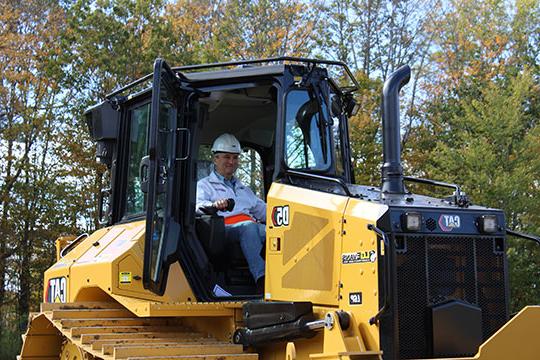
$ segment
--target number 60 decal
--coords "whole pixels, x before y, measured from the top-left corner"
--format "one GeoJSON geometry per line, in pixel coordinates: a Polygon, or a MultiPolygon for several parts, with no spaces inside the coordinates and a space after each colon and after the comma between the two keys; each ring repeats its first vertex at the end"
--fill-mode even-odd
{"type": "Polygon", "coordinates": [[[287,205],[283,206],[277,206],[273,208],[271,216],[274,227],[287,226],[289,225],[289,207],[290,206],[287,205]]]}

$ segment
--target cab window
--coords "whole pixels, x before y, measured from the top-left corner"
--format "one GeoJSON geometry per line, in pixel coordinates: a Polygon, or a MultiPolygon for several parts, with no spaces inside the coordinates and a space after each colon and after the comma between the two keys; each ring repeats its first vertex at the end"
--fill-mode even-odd
{"type": "Polygon", "coordinates": [[[321,114],[321,109],[317,100],[308,90],[302,89],[290,91],[287,95],[286,100],[285,156],[287,166],[292,169],[306,169],[323,171],[329,168],[331,161],[329,146],[329,136],[327,127],[325,125],[325,114],[321,114]]]}
{"type": "MultiPolygon", "coordinates": [[[[255,150],[245,146],[239,158],[239,166],[235,174],[236,177],[245,185],[251,188],[255,195],[262,199],[265,197],[264,186],[264,176],[262,160],[260,154],[255,150]]],[[[197,164],[197,179],[199,180],[208,175],[214,170],[213,161],[213,155],[209,145],[202,145],[199,150],[199,154],[197,164]]]]}
{"type": "Polygon", "coordinates": [[[245,185],[250,187],[254,194],[263,199],[265,198],[264,187],[264,177],[262,161],[258,152],[250,148],[245,148],[240,157],[240,165],[237,171],[237,176],[245,185]]]}
{"type": "Polygon", "coordinates": [[[143,157],[147,155],[148,126],[150,111],[150,104],[145,104],[130,111],[129,147],[128,158],[127,186],[126,197],[125,216],[143,213],[145,209],[146,196],[141,189],[141,181],[139,171],[141,161],[143,157]]]}

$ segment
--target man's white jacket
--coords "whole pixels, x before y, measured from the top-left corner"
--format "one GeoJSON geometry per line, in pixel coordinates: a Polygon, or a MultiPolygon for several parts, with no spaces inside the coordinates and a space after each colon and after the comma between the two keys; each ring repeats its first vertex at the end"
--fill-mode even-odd
{"type": "Polygon", "coordinates": [[[226,217],[242,214],[249,215],[259,222],[266,222],[266,203],[255,195],[251,189],[243,184],[236,177],[235,191],[228,186],[212,171],[210,175],[198,181],[197,186],[196,207],[198,215],[203,213],[198,209],[205,206],[209,206],[214,202],[220,199],[234,199],[235,203],[234,209],[230,212],[226,212],[218,211],[218,215],[226,217]]]}

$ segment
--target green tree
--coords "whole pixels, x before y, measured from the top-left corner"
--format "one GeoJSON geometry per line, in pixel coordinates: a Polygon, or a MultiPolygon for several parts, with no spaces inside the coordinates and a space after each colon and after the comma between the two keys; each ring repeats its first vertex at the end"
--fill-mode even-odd
{"type": "MultiPolygon", "coordinates": [[[[432,154],[433,167],[430,172],[437,178],[450,180],[462,184],[475,202],[481,204],[505,210],[509,227],[538,232],[540,221],[540,206],[538,202],[540,198],[540,189],[537,182],[540,174],[540,160],[537,152],[540,142],[537,136],[540,129],[536,120],[531,119],[529,111],[533,80],[530,73],[523,73],[517,77],[510,79],[506,87],[494,82],[481,91],[481,99],[472,99],[463,105],[463,116],[456,116],[453,120],[453,129],[459,129],[459,146],[448,143],[438,142],[432,154]]],[[[512,308],[517,310],[529,301],[540,298],[540,293],[538,280],[540,273],[539,249],[513,242],[509,252],[512,286],[512,308]]]]}
{"type": "Polygon", "coordinates": [[[307,56],[310,52],[314,45],[315,25],[319,15],[307,4],[298,0],[260,0],[256,1],[242,0],[228,0],[225,5],[223,11],[223,17],[217,34],[220,53],[225,59],[250,59],[281,56],[285,55],[294,56],[307,56]]]}
{"type": "Polygon", "coordinates": [[[379,80],[372,80],[363,73],[359,71],[356,76],[361,88],[356,95],[356,99],[360,105],[360,110],[356,116],[352,117],[349,121],[349,127],[351,147],[351,153],[354,171],[355,181],[357,184],[380,186],[380,169],[382,161],[382,145],[380,139],[381,122],[380,119],[380,107],[382,82],[379,80]]]}
{"type": "MultiPolygon", "coordinates": [[[[439,13],[428,28],[433,40],[432,53],[429,60],[429,81],[422,84],[421,92],[426,95],[418,109],[420,121],[411,128],[404,154],[408,171],[416,175],[462,184],[475,203],[503,209],[506,214],[509,227],[538,233],[540,225],[538,215],[538,179],[540,175],[538,165],[538,96],[537,55],[533,45],[538,37],[537,17],[538,1],[517,1],[515,5],[495,0],[482,2],[468,1],[450,2],[445,10],[439,13]]],[[[509,250],[512,309],[516,310],[528,303],[537,303],[540,298],[538,290],[538,248],[512,238],[509,250]]]]}
{"type": "Polygon", "coordinates": [[[65,204],[70,205],[70,194],[74,193],[69,176],[55,150],[63,146],[56,141],[59,135],[66,130],[59,118],[63,111],[61,105],[69,92],[60,87],[58,61],[61,54],[59,44],[65,18],[64,13],[55,1],[0,2],[0,71],[2,75],[0,86],[0,147],[4,155],[0,160],[0,231],[2,239],[0,243],[0,342],[0,358],[10,357],[11,352],[18,350],[20,326],[24,327],[29,311],[37,310],[42,294],[41,278],[35,276],[49,266],[54,259],[54,239],[63,232],[76,230],[77,209],[65,204]]]}

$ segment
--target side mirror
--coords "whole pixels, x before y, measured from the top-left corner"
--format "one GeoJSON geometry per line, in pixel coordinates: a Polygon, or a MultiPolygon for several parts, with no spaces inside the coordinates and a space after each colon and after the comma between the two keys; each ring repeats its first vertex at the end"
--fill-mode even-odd
{"type": "Polygon", "coordinates": [[[348,94],[344,99],[345,107],[345,113],[346,113],[348,117],[354,116],[359,112],[360,108],[359,104],[356,101],[353,97],[352,94],[348,94]]]}
{"type": "Polygon", "coordinates": [[[342,113],[342,106],[339,97],[336,95],[331,95],[331,112],[332,116],[337,117],[339,117],[342,113]]]}
{"type": "Polygon", "coordinates": [[[113,155],[117,141],[120,116],[120,112],[116,110],[110,102],[106,101],[85,111],[84,116],[85,116],[89,132],[93,140],[97,142],[96,155],[97,162],[107,165],[110,169],[112,163],[113,155]]]}

